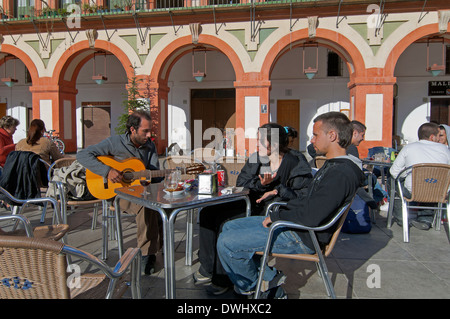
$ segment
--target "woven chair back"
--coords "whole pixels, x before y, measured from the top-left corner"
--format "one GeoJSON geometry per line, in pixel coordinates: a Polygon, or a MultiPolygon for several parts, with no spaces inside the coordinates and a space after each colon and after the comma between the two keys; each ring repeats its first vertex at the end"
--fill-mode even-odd
{"type": "Polygon", "coordinates": [[[63,246],[61,242],[24,237],[8,236],[0,236],[0,299],[65,299],[70,298],[69,289],[66,282],[67,278],[66,273],[67,264],[65,255],[60,253],[63,246]]]}
{"type": "Polygon", "coordinates": [[[408,201],[412,201],[424,203],[446,203],[448,198],[448,192],[450,184],[450,165],[442,164],[415,164],[412,169],[412,194],[411,199],[407,199],[408,201]]]}

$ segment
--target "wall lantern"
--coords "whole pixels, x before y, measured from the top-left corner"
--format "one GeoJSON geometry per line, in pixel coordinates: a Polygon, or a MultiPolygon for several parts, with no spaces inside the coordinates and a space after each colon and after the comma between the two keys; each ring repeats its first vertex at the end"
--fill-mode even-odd
{"type": "Polygon", "coordinates": [[[440,74],[444,71],[445,73],[445,42],[444,38],[440,38],[438,39],[442,41],[442,63],[443,64],[439,65],[435,63],[434,64],[430,66],[429,58],[430,48],[430,40],[433,40],[429,38],[427,40],[427,68],[426,70],[431,73],[431,75],[435,77],[436,76],[440,74]]]}
{"type": "Polygon", "coordinates": [[[206,76],[206,48],[204,47],[194,47],[192,51],[192,70],[193,76],[197,82],[202,82],[206,76]],[[198,53],[203,51],[204,57],[204,67],[203,71],[201,71],[198,69],[195,66],[195,56],[196,52],[198,53]],[[196,69],[197,69],[197,71],[195,71],[196,69]]]}
{"type": "Polygon", "coordinates": [[[107,81],[106,73],[107,69],[106,62],[106,52],[94,52],[93,65],[93,74],[92,78],[99,86],[107,81]],[[99,54],[104,55],[104,74],[96,74],[96,53],[97,55],[99,54]]]}
{"type": "Polygon", "coordinates": [[[313,79],[314,77],[317,73],[318,69],[318,43],[310,42],[306,42],[308,43],[304,43],[303,48],[303,72],[306,76],[309,79],[313,79]],[[316,63],[315,68],[309,67],[305,69],[305,49],[308,47],[312,47],[316,49],[316,63]]]}
{"type": "Polygon", "coordinates": [[[6,58],[12,56],[8,55],[4,57],[4,78],[1,79],[2,82],[9,87],[13,87],[18,81],[16,78],[16,59],[15,57],[11,58],[14,60],[14,77],[7,77],[7,73],[6,70],[7,66],[6,63],[8,59],[6,58]]]}

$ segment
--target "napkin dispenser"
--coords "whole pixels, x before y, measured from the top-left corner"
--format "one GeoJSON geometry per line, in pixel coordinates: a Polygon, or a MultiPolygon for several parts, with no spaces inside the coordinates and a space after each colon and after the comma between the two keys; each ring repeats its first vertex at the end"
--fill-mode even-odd
{"type": "Polygon", "coordinates": [[[218,189],[218,182],[217,173],[203,173],[198,175],[198,194],[213,194],[217,193],[218,189]]]}

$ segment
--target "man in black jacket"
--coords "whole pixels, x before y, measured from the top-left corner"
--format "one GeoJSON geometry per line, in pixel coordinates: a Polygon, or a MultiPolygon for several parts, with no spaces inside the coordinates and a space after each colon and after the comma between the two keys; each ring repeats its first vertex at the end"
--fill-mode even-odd
{"type": "MultiPolygon", "coordinates": [[[[220,260],[230,279],[234,283],[236,291],[243,294],[250,294],[255,288],[258,276],[258,269],[260,265],[260,259],[254,252],[263,250],[267,239],[269,225],[278,220],[290,221],[312,227],[324,224],[333,217],[336,212],[343,204],[352,200],[358,188],[363,182],[365,178],[360,161],[354,157],[347,156],[346,149],[351,143],[353,129],[350,121],[344,114],[337,112],[330,112],[318,116],[314,121],[312,144],[318,154],[325,155],[328,159],[323,166],[316,174],[305,196],[289,201],[287,205],[274,212],[269,217],[255,216],[237,219],[226,223],[218,240],[217,247],[220,260]]],[[[285,231],[276,237],[273,244],[273,253],[301,253],[314,254],[314,248],[307,232],[301,231],[285,231]]],[[[267,267],[264,278],[267,295],[273,295],[284,298],[285,294],[280,286],[284,281],[285,276],[274,268],[267,267]]],[[[319,243],[323,245],[328,243],[335,229],[330,229],[318,234],[319,243]]]]}

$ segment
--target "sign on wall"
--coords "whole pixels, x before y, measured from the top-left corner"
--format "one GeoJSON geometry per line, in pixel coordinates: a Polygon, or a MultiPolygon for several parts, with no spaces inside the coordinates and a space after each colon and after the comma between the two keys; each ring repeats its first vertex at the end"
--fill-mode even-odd
{"type": "Polygon", "coordinates": [[[428,95],[431,96],[435,96],[450,95],[450,81],[429,81],[428,84],[428,95]]]}

